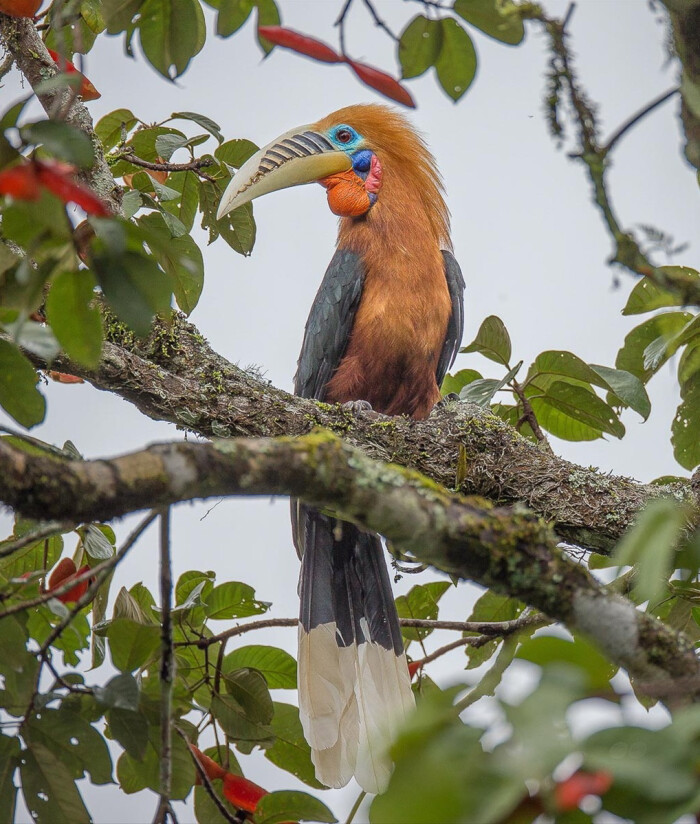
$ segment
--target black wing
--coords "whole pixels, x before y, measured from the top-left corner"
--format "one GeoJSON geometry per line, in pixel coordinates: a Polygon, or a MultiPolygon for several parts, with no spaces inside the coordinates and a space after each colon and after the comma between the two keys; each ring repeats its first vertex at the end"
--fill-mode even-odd
{"type": "Polygon", "coordinates": [[[456,357],[463,335],[464,321],[464,305],[463,296],[465,288],[465,283],[459,265],[453,255],[448,251],[442,250],[445,266],[445,274],[452,305],[452,313],[449,320],[445,340],[436,371],[437,386],[441,386],[447,372],[456,357]]]}
{"type": "Polygon", "coordinates": [[[311,309],[307,322],[294,385],[294,392],[302,397],[323,400],[326,385],[339,365],[346,349],[361,296],[365,273],[359,255],[339,248],[330,262],[311,309]]]}

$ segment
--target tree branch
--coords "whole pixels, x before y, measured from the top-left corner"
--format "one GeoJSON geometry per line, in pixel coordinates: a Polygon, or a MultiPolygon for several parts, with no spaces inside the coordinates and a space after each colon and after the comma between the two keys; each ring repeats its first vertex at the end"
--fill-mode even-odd
{"type": "MultiPolygon", "coordinates": [[[[565,89],[570,102],[579,143],[579,150],[571,156],[581,160],[585,164],[589,178],[593,186],[593,201],[599,208],[614,243],[614,253],[609,262],[619,264],[637,276],[646,277],[661,287],[677,295],[685,305],[700,306],[700,287],[692,275],[679,270],[671,272],[656,267],[643,251],[632,232],[623,229],[616,214],[608,191],[606,177],[608,168],[607,155],[619,134],[606,147],[601,144],[598,138],[595,107],[586,96],[575,73],[572,56],[567,43],[566,24],[569,14],[564,22],[548,17],[540,7],[533,4],[524,15],[543,24],[551,42],[551,86],[548,101],[552,130],[561,138],[562,129],[558,119],[559,95],[561,89],[565,89]]],[[[637,122],[647,111],[643,111],[622,129],[625,131],[637,122]]],[[[666,100],[665,96],[652,103],[651,108],[666,100]]],[[[686,152],[691,151],[690,137],[686,152]]],[[[700,19],[700,11],[694,17],[700,19]]],[[[700,10],[700,1],[695,10],[700,10]]]]}
{"type": "MultiPolygon", "coordinates": [[[[499,508],[479,498],[462,498],[448,492],[414,471],[377,462],[328,432],[317,432],[298,438],[220,440],[213,444],[176,443],[162,444],[109,460],[73,461],[27,453],[0,440],[0,500],[29,516],[55,517],[59,512],[77,520],[106,520],[147,506],[160,507],[197,498],[232,495],[290,495],[388,537],[401,551],[450,574],[517,597],[574,630],[585,632],[618,664],[626,668],[632,677],[649,684],[672,683],[679,678],[700,679],[700,668],[691,643],[626,600],[608,592],[588,572],[558,549],[556,533],[543,520],[520,505],[499,508]]],[[[700,689],[683,696],[670,695],[672,704],[700,696],[700,689]]]]}
{"type": "MultiPolygon", "coordinates": [[[[650,498],[670,493],[683,500],[691,495],[689,486],[677,484],[672,487],[644,485],[627,478],[608,475],[570,463],[542,450],[484,409],[465,403],[448,404],[434,411],[426,422],[362,412],[295,397],[266,383],[255,374],[241,370],[213,351],[199,331],[178,314],[168,323],[158,321],[148,339],[139,340],[122,325],[107,319],[109,342],[105,342],[101,363],[95,370],[82,367],[61,356],[52,362],[51,368],[83,377],[96,387],[122,396],[150,418],[172,422],[206,437],[303,435],[320,425],[331,430],[376,459],[398,463],[417,470],[443,486],[453,488],[457,479],[460,449],[466,454],[466,471],[457,491],[484,496],[500,504],[522,501],[553,524],[561,538],[586,549],[608,553],[650,498]]],[[[49,365],[29,352],[24,352],[39,369],[49,365]]]]}

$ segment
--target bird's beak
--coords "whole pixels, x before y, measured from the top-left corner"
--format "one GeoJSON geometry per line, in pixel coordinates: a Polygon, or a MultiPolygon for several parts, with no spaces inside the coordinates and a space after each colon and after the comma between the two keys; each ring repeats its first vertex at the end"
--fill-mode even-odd
{"type": "Polygon", "coordinates": [[[235,174],[223,194],[217,214],[218,220],[241,206],[262,195],[288,187],[317,181],[330,175],[351,169],[352,163],[350,157],[331,143],[326,136],[314,130],[311,125],[296,128],[282,135],[252,156],[235,174]]]}

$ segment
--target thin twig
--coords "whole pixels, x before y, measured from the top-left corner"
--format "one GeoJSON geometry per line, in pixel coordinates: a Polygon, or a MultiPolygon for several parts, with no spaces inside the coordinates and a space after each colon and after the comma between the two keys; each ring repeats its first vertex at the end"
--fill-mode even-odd
{"type": "Polygon", "coordinates": [[[548,441],[541,428],[535,414],[529,399],[526,395],[523,388],[519,382],[514,379],[509,384],[518,397],[522,405],[523,411],[523,417],[530,426],[535,436],[539,442],[549,445],[548,441]]]}
{"type": "Polygon", "coordinates": [[[345,41],[345,20],[349,10],[354,0],[345,0],[344,6],[334,24],[334,26],[339,27],[339,42],[341,55],[346,58],[345,41]]]}
{"type": "Polygon", "coordinates": [[[0,542],[0,559],[9,556],[15,552],[41,540],[71,531],[76,527],[72,522],[48,521],[29,531],[13,541],[5,542],[0,542]]]}
{"type": "Polygon", "coordinates": [[[199,170],[213,165],[214,161],[210,158],[198,158],[186,163],[150,162],[142,159],[130,152],[124,152],[118,156],[118,160],[123,160],[135,165],[154,171],[165,171],[169,172],[190,171],[194,171],[199,173],[199,170]]]}
{"type": "Polygon", "coordinates": [[[161,695],[160,721],[161,727],[160,778],[160,801],[154,824],[160,811],[170,810],[171,815],[170,798],[172,779],[172,749],[171,726],[173,678],[173,649],[171,615],[172,597],[172,576],[170,552],[170,508],[165,508],[160,514],[160,577],[161,623],[161,665],[160,669],[161,695]]]}
{"type": "Polygon", "coordinates": [[[229,824],[240,824],[240,819],[230,813],[214,789],[212,784],[202,765],[192,750],[189,742],[184,732],[175,726],[175,731],[181,736],[187,745],[189,751],[202,784],[206,791],[221,814],[229,824]]]}
{"type": "Polygon", "coordinates": [[[352,822],[367,794],[366,791],[361,791],[351,809],[345,822],[345,824],[352,824],[352,822]]]}
{"type": "MultiPolygon", "coordinates": [[[[549,621],[542,613],[524,613],[517,618],[509,621],[497,622],[463,621],[465,622],[440,620],[405,618],[398,619],[402,627],[450,630],[485,634],[493,637],[504,636],[523,628],[549,621]]],[[[175,647],[195,646],[205,649],[214,644],[251,631],[275,627],[296,627],[299,619],[293,618],[272,618],[255,621],[235,627],[213,636],[198,638],[192,641],[181,641],[173,643],[175,647]]]]}
{"type": "Polygon", "coordinates": [[[372,0],[363,0],[363,1],[374,21],[375,25],[387,33],[390,38],[397,42],[400,40],[382,19],[378,15],[371,1],[372,0]]]}
{"type": "Polygon", "coordinates": [[[619,140],[633,127],[641,120],[655,109],[671,98],[680,91],[680,87],[676,86],[654,99],[631,117],[616,130],[601,149],[603,153],[608,154],[619,140]]]}

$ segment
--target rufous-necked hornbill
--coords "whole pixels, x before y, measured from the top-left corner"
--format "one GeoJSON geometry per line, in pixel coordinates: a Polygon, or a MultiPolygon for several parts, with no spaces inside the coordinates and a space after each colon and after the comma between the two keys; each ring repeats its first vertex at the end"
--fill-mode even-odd
{"type": "MultiPolygon", "coordinates": [[[[341,218],[336,251],[317,294],[308,318],[295,381],[295,392],[303,397],[339,403],[367,401],[377,413],[426,418],[440,397],[439,387],[455,356],[463,332],[463,277],[450,249],[449,216],[438,171],[426,145],[407,120],[386,106],[358,105],[339,110],[316,122],[288,131],[256,153],[235,173],[220,202],[219,218],[266,192],[315,181],[325,186],[331,210],[341,218]]],[[[301,557],[298,685],[300,714],[319,780],[329,786],[344,786],[353,775],[367,792],[380,792],[386,787],[392,767],[385,750],[400,721],[414,704],[405,654],[380,537],[293,501],[294,542],[301,557]]]]}

